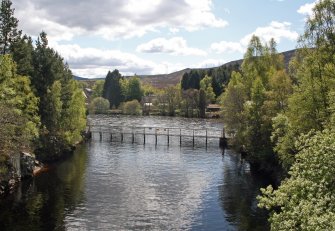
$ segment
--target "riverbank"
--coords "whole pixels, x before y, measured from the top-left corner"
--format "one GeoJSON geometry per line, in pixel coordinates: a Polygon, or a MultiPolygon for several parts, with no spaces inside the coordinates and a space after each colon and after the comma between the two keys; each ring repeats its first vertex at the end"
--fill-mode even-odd
{"type": "Polygon", "coordinates": [[[38,174],[44,169],[44,165],[40,162],[36,160],[35,156],[27,152],[21,152],[16,155],[12,155],[9,159],[1,164],[1,168],[2,170],[0,176],[0,196],[5,195],[12,192],[20,181],[26,178],[30,178],[38,174]]]}
{"type": "Polygon", "coordinates": [[[46,159],[42,161],[38,159],[35,155],[27,152],[20,152],[19,154],[13,155],[6,161],[0,164],[0,197],[2,197],[12,193],[20,182],[27,179],[30,179],[43,173],[49,171],[50,166],[61,162],[72,156],[77,146],[82,143],[84,139],[81,141],[74,145],[72,145],[70,149],[65,151],[55,159],[46,159]]]}

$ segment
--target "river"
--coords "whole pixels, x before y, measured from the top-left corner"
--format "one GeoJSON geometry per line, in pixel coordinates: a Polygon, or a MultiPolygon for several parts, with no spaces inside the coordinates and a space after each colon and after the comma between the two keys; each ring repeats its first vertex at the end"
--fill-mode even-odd
{"type": "MultiPolygon", "coordinates": [[[[240,155],[232,150],[223,150],[218,147],[218,140],[211,140],[207,148],[202,145],[200,138],[196,140],[196,147],[191,146],[189,141],[185,140],[182,146],[172,140],[169,146],[161,140],[157,145],[149,137],[145,146],[137,136],[135,144],[125,139],[123,143],[116,141],[110,142],[107,134],[101,142],[98,135],[94,135],[91,141],[78,147],[73,156],[54,166],[47,172],[40,175],[31,180],[24,181],[13,195],[0,200],[0,230],[268,230],[267,215],[263,210],[258,209],[256,197],[259,193],[259,188],[268,184],[267,180],[252,173],[247,162],[241,159],[240,155]]],[[[221,129],[222,125],[219,121],[211,120],[159,117],[123,117],[93,116],[89,120],[102,124],[115,124],[126,126],[178,127],[208,129],[212,128],[221,129]]]]}

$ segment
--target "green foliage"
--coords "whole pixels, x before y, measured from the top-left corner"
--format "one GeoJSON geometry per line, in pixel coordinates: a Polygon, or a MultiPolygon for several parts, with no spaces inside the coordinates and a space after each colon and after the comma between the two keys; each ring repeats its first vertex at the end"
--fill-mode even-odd
{"type": "Polygon", "coordinates": [[[102,97],[103,95],[104,83],[106,82],[103,80],[97,80],[94,85],[92,91],[93,89],[92,98],[102,97]]]}
{"type": "Polygon", "coordinates": [[[205,89],[200,89],[199,94],[199,113],[201,118],[205,118],[206,112],[206,104],[207,106],[206,99],[206,94],[204,90],[205,89]]]}
{"type": "Polygon", "coordinates": [[[136,99],[137,101],[141,101],[143,94],[143,92],[141,88],[141,83],[139,78],[135,76],[131,78],[130,77],[129,82],[128,96],[127,100],[132,100],[136,99]]]}
{"type": "Polygon", "coordinates": [[[25,35],[23,37],[19,37],[12,43],[10,48],[13,59],[17,65],[17,72],[19,75],[32,76],[33,74],[33,69],[32,58],[34,47],[33,49],[32,39],[25,35]]]}
{"type": "Polygon", "coordinates": [[[284,181],[280,187],[275,191],[270,185],[266,189],[262,189],[263,196],[259,197],[259,206],[265,208],[273,210],[270,217],[271,226],[272,230],[335,230],[335,197],[334,199],[335,191],[334,179],[335,171],[335,140],[334,131],[330,130],[324,130],[323,132],[311,133],[301,136],[296,148],[300,150],[290,171],[290,178],[284,181]]]}
{"type": "Polygon", "coordinates": [[[204,90],[205,96],[205,100],[207,104],[210,103],[215,103],[216,96],[213,90],[212,83],[212,78],[207,75],[200,81],[200,89],[204,90]]]}
{"type": "Polygon", "coordinates": [[[146,84],[142,84],[142,87],[143,95],[146,96],[154,95],[159,93],[159,89],[158,89],[154,87],[150,84],[144,83],[146,84]]]}
{"type": "Polygon", "coordinates": [[[21,32],[17,30],[18,22],[18,21],[14,16],[14,9],[11,8],[12,2],[9,0],[3,0],[1,1],[0,12],[0,47],[2,47],[1,55],[2,53],[3,55],[8,53],[10,49],[10,45],[15,41],[20,34],[21,32]]]}
{"type": "Polygon", "coordinates": [[[331,93],[335,87],[334,75],[335,69],[335,58],[333,54],[335,51],[335,34],[335,5],[334,1],[326,0],[322,0],[317,3],[313,11],[315,16],[309,18],[306,24],[306,29],[300,40],[300,49],[290,66],[290,73],[296,84],[293,89],[293,94],[289,98],[287,111],[284,113],[287,118],[289,126],[285,132],[274,134],[276,143],[275,149],[281,158],[282,163],[288,168],[293,162],[290,157],[294,156],[292,147],[294,146],[292,137],[297,137],[303,133],[308,133],[311,129],[321,131],[331,123],[332,117],[331,101],[332,101],[331,93]]]}
{"type": "Polygon", "coordinates": [[[112,72],[109,71],[106,77],[103,89],[103,95],[102,93],[103,98],[108,99],[110,103],[110,108],[115,107],[119,107],[120,103],[124,101],[124,96],[122,91],[122,87],[120,81],[122,77],[118,70],[115,70],[112,72]]]}
{"type": "Polygon", "coordinates": [[[104,114],[108,112],[109,108],[109,102],[108,100],[101,97],[95,97],[90,104],[90,113],[93,114],[104,114]]]}
{"type": "Polygon", "coordinates": [[[175,115],[177,109],[180,107],[181,95],[180,93],[181,91],[179,86],[169,86],[157,94],[156,105],[159,109],[160,115],[164,115],[173,116],[175,115]]]}
{"type": "Polygon", "coordinates": [[[192,88],[182,92],[181,113],[182,111],[183,116],[188,117],[199,117],[199,90],[192,88]]]}
{"type": "Polygon", "coordinates": [[[35,50],[33,52],[33,64],[34,70],[31,79],[37,95],[40,98],[39,111],[43,128],[41,132],[42,134],[37,151],[40,158],[47,160],[57,159],[64,152],[70,151],[72,146],[76,143],[81,140],[80,132],[85,129],[86,124],[85,113],[85,101],[82,91],[76,82],[72,78],[72,74],[68,67],[63,60],[53,49],[49,48],[46,34],[43,31],[38,39],[35,50]]]}
{"type": "Polygon", "coordinates": [[[140,115],[141,113],[141,107],[140,103],[136,100],[132,100],[132,101],[125,102],[122,106],[122,110],[123,114],[132,115],[140,115]]]}
{"type": "Polygon", "coordinates": [[[229,83],[220,99],[223,109],[223,118],[227,131],[234,136],[236,145],[243,145],[248,154],[249,161],[255,166],[262,170],[268,171],[272,171],[277,164],[277,158],[273,151],[273,145],[270,138],[272,130],[272,120],[277,114],[287,110],[288,98],[292,91],[292,83],[289,78],[284,69],[283,58],[276,53],[275,43],[272,39],[269,44],[263,45],[258,37],[253,36],[248,47],[242,66],[241,73],[233,72],[229,83]]]}
{"type": "Polygon", "coordinates": [[[86,124],[86,108],[84,107],[85,103],[85,99],[82,91],[75,80],[72,79],[67,82],[65,86],[63,86],[63,95],[67,94],[70,96],[68,100],[63,100],[67,106],[62,108],[61,128],[64,133],[63,136],[65,140],[66,140],[68,144],[75,144],[82,140],[81,132],[85,130],[86,124]],[[67,92],[64,90],[67,89],[67,92]]]}
{"type": "Polygon", "coordinates": [[[278,114],[277,116],[272,119],[273,124],[273,128],[271,136],[271,139],[272,143],[276,144],[274,148],[274,150],[278,155],[281,164],[286,171],[288,171],[290,167],[294,162],[294,154],[296,153],[295,144],[294,146],[295,135],[293,131],[292,126],[289,121],[288,117],[283,114],[278,114]]]}
{"type": "Polygon", "coordinates": [[[195,70],[191,70],[190,72],[186,72],[183,76],[181,82],[181,88],[184,90],[192,89],[196,89],[199,90],[200,88],[200,81],[202,78],[201,74],[199,71],[195,70]]]}
{"type": "Polygon", "coordinates": [[[231,133],[236,133],[236,141],[242,141],[243,125],[245,122],[244,115],[243,110],[244,112],[244,104],[247,100],[247,96],[245,87],[243,83],[242,75],[237,72],[233,72],[232,77],[224,93],[220,97],[220,102],[223,108],[222,115],[223,113],[223,118],[225,125],[226,132],[231,133]]]}
{"type": "Polygon", "coordinates": [[[8,54],[0,57],[0,102],[3,108],[4,126],[8,128],[3,130],[4,133],[9,132],[3,135],[13,140],[9,143],[13,146],[13,150],[19,148],[30,148],[31,141],[38,136],[38,128],[40,121],[38,114],[38,100],[33,93],[30,87],[30,81],[27,77],[16,75],[16,65],[8,54]]]}
{"type": "Polygon", "coordinates": [[[128,79],[124,79],[121,81],[122,91],[126,102],[127,101],[131,101],[135,99],[138,101],[141,101],[143,95],[143,91],[141,85],[140,79],[136,76],[135,76],[128,79]]]}

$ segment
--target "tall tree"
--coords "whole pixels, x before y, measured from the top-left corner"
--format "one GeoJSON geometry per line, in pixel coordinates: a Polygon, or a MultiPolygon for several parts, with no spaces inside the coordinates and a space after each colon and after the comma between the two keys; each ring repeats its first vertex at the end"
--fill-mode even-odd
{"type": "Polygon", "coordinates": [[[40,99],[39,109],[42,125],[41,145],[37,151],[40,157],[49,160],[57,158],[65,151],[70,150],[72,146],[81,139],[80,132],[85,128],[85,102],[80,88],[77,83],[73,80],[71,72],[69,68],[63,61],[62,57],[57,54],[54,50],[49,47],[46,33],[42,32],[37,41],[33,54],[33,64],[34,70],[31,78],[36,94],[40,99]]]}
{"type": "Polygon", "coordinates": [[[11,44],[10,51],[13,57],[13,60],[16,62],[17,66],[17,73],[20,75],[32,76],[33,74],[33,53],[34,49],[33,44],[31,37],[25,35],[21,37],[19,37],[11,44]]]}
{"type": "MultiPolygon", "coordinates": [[[[303,133],[308,133],[311,129],[321,131],[328,126],[331,121],[332,111],[330,104],[332,99],[331,94],[335,88],[334,74],[335,72],[335,58],[333,54],[335,51],[335,2],[331,0],[323,0],[318,2],[313,10],[313,15],[307,20],[304,34],[301,36],[299,44],[300,48],[295,58],[291,64],[291,73],[296,83],[293,94],[288,101],[288,108],[286,113],[288,128],[286,132],[282,133],[276,133],[274,137],[277,142],[275,147],[281,155],[283,164],[288,167],[294,162],[294,153],[292,153],[292,148],[287,149],[286,147],[294,147],[294,142],[290,137],[297,137],[303,133]]],[[[277,128],[280,124],[281,123],[277,123],[277,128]]]]}
{"type": "Polygon", "coordinates": [[[140,79],[138,77],[134,76],[135,77],[131,77],[128,81],[128,88],[127,101],[130,101],[136,99],[137,101],[141,101],[143,95],[143,91],[142,91],[140,79]]]}
{"type": "Polygon", "coordinates": [[[94,85],[92,90],[93,90],[92,98],[102,97],[104,84],[105,81],[103,80],[97,80],[94,85]]]}
{"type": "Polygon", "coordinates": [[[31,148],[30,144],[34,139],[38,137],[38,128],[40,124],[40,120],[38,114],[38,98],[33,93],[30,87],[30,81],[28,77],[22,76],[16,74],[16,66],[15,64],[9,55],[0,55],[0,102],[2,110],[2,116],[3,118],[1,126],[3,134],[3,138],[2,141],[7,148],[12,147],[12,150],[7,150],[9,154],[23,148],[27,150],[31,148]]]}
{"type": "Polygon", "coordinates": [[[207,104],[206,99],[206,94],[204,89],[200,89],[199,94],[199,117],[201,118],[205,118],[206,116],[206,108],[207,104]]]}
{"type": "Polygon", "coordinates": [[[112,72],[109,71],[106,77],[103,90],[103,98],[108,99],[110,103],[110,108],[115,107],[119,107],[120,103],[123,102],[123,97],[121,85],[120,81],[122,78],[122,77],[118,70],[115,70],[112,72]]]}
{"type": "Polygon", "coordinates": [[[9,52],[10,45],[11,45],[13,41],[15,41],[20,34],[21,32],[17,30],[18,22],[18,21],[14,16],[14,9],[11,8],[12,4],[13,3],[9,0],[3,0],[1,1],[0,12],[0,46],[2,50],[0,53],[5,54],[9,52]]]}

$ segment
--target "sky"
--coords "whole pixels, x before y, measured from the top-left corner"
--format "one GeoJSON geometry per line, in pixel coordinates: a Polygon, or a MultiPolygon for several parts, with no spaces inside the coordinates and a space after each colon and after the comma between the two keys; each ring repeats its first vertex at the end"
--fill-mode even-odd
{"type": "Polygon", "coordinates": [[[15,9],[14,16],[19,19],[19,29],[36,39],[41,31],[46,32],[48,36],[49,46],[55,49],[69,65],[74,75],[89,78],[105,77],[108,71],[117,69],[124,75],[166,74],[186,68],[201,68],[218,66],[231,61],[243,58],[247,46],[252,35],[258,35],[264,43],[272,38],[276,39],[278,52],[295,49],[297,45],[297,40],[304,30],[306,18],[310,15],[316,0],[177,0],[32,0],[12,0],[15,9]]]}

